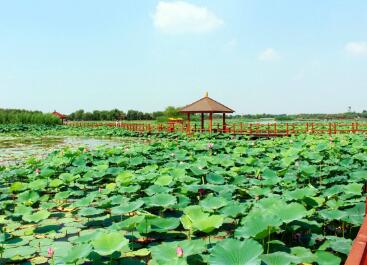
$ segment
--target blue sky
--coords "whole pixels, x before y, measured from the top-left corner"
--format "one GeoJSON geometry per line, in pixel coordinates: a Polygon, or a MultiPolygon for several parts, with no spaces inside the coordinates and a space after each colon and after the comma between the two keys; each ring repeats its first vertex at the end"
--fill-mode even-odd
{"type": "Polygon", "coordinates": [[[203,96],[206,90],[210,96],[235,109],[237,113],[330,113],[346,111],[349,105],[357,112],[367,108],[367,0],[326,0],[320,1],[298,0],[235,0],[169,1],[137,0],[115,1],[74,0],[52,1],[44,0],[24,1],[18,0],[0,1],[0,107],[25,108],[68,113],[81,108],[86,110],[119,108],[124,110],[133,109],[148,111],[160,110],[169,105],[183,106],[203,96]]]}

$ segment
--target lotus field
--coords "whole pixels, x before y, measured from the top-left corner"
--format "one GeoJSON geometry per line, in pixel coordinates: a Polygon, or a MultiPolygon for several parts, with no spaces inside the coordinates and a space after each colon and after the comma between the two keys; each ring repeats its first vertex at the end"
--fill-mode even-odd
{"type": "Polygon", "coordinates": [[[31,160],[23,164],[0,168],[0,210],[0,248],[1,262],[7,264],[122,264],[179,265],[189,264],[238,265],[273,265],[306,264],[335,265],[344,262],[364,217],[365,205],[362,191],[367,175],[367,141],[364,135],[340,135],[335,137],[303,135],[295,137],[271,139],[266,140],[194,138],[160,139],[151,143],[124,144],[120,146],[91,149],[83,148],[72,148],[54,151],[41,161],[31,160]]]}

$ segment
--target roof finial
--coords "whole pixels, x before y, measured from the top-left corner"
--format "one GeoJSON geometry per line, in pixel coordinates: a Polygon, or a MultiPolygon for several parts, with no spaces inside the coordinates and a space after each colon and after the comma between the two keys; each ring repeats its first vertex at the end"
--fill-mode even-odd
{"type": "Polygon", "coordinates": [[[205,92],[205,97],[208,97],[208,92],[205,92]]]}

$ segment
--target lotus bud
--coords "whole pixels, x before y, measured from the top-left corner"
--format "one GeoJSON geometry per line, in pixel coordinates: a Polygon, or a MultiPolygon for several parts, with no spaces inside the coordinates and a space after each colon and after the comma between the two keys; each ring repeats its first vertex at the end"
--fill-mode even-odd
{"type": "Polygon", "coordinates": [[[208,149],[212,149],[214,145],[213,143],[208,143],[208,149]]]}
{"type": "Polygon", "coordinates": [[[102,191],[102,190],[99,186],[98,192],[101,193],[102,191]]]}
{"type": "Polygon", "coordinates": [[[175,157],[177,155],[175,153],[171,153],[171,157],[175,157]]]}
{"type": "Polygon", "coordinates": [[[333,138],[331,137],[328,139],[331,141],[333,141],[333,138]]]}
{"type": "Polygon", "coordinates": [[[176,253],[178,257],[183,257],[184,253],[182,247],[178,246],[176,249],[176,253]]]}
{"type": "Polygon", "coordinates": [[[291,140],[288,142],[292,144],[293,142],[293,140],[291,140]]]}
{"type": "Polygon", "coordinates": [[[85,153],[89,151],[89,149],[88,148],[84,148],[83,151],[85,153]]]}
{"type": "Polygon", "coordinates": [[[54,249],[50,247],[49,246],[47,253],[48,253],[48,257],[51,258],[53,257],[54,253],[54,249]]]}
{"type": "Polygon", "coordinates": [[[205,193],[205,189],[200,188],[199,190],[198,188],[198,192],[201,194],[199,195],[203,195],[205,193]]]}
{"type": "Polygon", "coordinates": [[[35,171],[35,172],[37,175],[40,174],[41,171],[38,167],[35,171]]]}

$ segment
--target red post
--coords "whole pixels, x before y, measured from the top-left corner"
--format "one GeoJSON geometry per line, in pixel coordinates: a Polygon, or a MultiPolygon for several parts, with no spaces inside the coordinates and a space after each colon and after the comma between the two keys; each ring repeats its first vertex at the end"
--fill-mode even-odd
{"type": "Polygon", "coordinates": [[[277,135],[277,125],[278,124],[274,123],[274,134],[277,135]]]}
{"type": "Polygon", "coordinates": [[[289,133],[289,127],[288,129],[289,126],[287,122],[286,124],[286,134],[288,137],[289,133]]]}
{"type": "Polygon", "coordinates": [[[222,123],[223,125],[222,124],[223,132],[227,131],[226,130],[226,122],[225,113],[223,113],[222,123]]]}
{"type": "Polygon", "coordinates": [[[329,123],[329,135],[331,135],[331,123],[329,123]]]}
{"type": "Polygon", "coordinates": [[[201,113],[201,132],[205,131],[204,130],[204,113],[201,113]]]}
{"type": "Polygon", "coordinates": [[[214,113],[210,112],[209,117],[210,122],[209,127],[209,131],[211,134],[212,130],[212,124],[213,126],[212,122],[213,118],[213,114],[214,113]]]}
{"type": "Polygon", "coordinates": [[[190,114],[188,111],[187,116],[188,114],[187,119],[187,134],[190,134],[190,114]]]}

